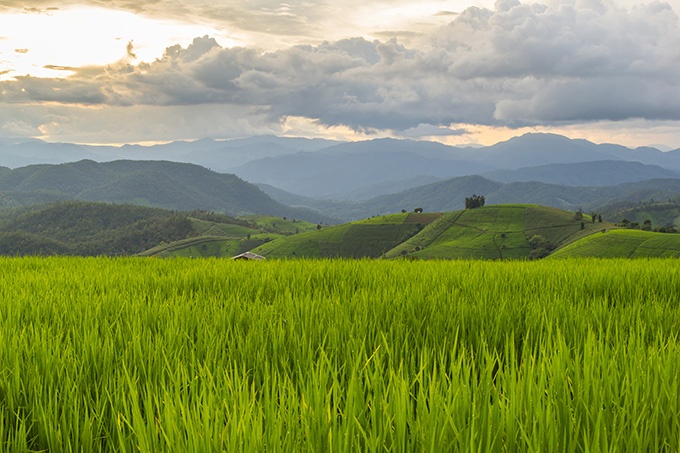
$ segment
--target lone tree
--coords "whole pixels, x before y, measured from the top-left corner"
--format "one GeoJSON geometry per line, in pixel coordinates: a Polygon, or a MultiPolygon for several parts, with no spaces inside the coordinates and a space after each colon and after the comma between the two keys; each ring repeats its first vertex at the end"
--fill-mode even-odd
{"type": "Polygon", "coordinates": [[[470,197],[466,197],[465,202],[465,209],[472,209],[484,206],[485,202],[485,197],[483,196],[479,196],[475,194],[474,194],[470,197]]]}

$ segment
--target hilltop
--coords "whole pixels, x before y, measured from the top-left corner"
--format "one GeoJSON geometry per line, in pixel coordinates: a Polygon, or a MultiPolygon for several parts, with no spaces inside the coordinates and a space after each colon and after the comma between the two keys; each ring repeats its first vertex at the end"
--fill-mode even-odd
{"type": "Polygon", "coordinates": [[[493,205],[480,208],[447,212],[391,214],[348,223],[289,237],[280,238],[256,248],[253,252],[272,258],[312,257],[317,258],[346,257],[381,257],[388,258],[409,257],[422,259],[437,258],[516,259],[540,258],[565,245],[600,230],[616,228],[612,223],[594,221],[590,216],[549,207],[534,205],[493,205]]]}

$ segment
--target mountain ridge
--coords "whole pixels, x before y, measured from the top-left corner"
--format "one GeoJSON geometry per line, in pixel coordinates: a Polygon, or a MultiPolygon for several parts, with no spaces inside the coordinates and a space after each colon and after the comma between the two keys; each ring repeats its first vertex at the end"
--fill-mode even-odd
{"type": "Polygon", "coordinates": [[[275,201],[255,186],[233,175],[217,173],[197,165],[164,161],[134,161],[124,160],[100,163],[89,160],[84,160],[72,163],[53,165],[46,164],[23,167],[6,172],[0,173],[0,202],[6,205],[19,204],[22,197],[48,195],[58,200],[79,200],[134,204],[188,211],[200,209],[238,215],[250,213],[279,215],[319,222],[333,222],[331,218],[310,210],[292,208],[275,201]]]}

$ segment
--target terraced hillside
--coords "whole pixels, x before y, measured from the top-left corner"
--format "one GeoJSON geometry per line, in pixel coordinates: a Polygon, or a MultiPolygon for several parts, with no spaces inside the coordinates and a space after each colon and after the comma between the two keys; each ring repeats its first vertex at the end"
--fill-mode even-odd
{"type": "Polygon", "coordinates": [[[528,258],[537,247],[543,247],[547,252],[584,235],[590,234],[598,229],[612,227],[608,224],[593,223],[588,215],[580,219],[572,212],[536,205],[494,205],[481,208],[451,212],[444,215],[421,232],[393,249],[386,254],[387,258],[406,256],[425,259],[430,258],[454,259],[461,258],[484,259],[517,259],[528,258]]]}
{"type": "Polygon", "coordinates": [[[573,212],[536,205],[494,205],[480,208],[443,213],[410,213],[386,215],[278,239],[254,249],[255,253],[274,258],[317,257],[380,257],[389,258],[408,257],[424,259],[434,258],[451,259],[463,258],[480,259],[521,259],[533,257],[543,257],[553,250],[589,234],[605,229],[615,228],[613,224],[593,222],[591,216],[583,215],[581,219],[573,212]]]}
{"type": "Polygon", "coordinates": [[[297,219],[290,219],[283,217],[260,215],[247,215],[239,217],[241,219],[259,226],[292,234],[296,234],[308,231],[316,230],[317,224],[303,220],[297,219]]]}
{"type": "Polygon", "coordinates": [[[336,226],[323,228],[309,232],[278,239],[254,249],[253,252],[271,258],[328,258],[335,257],[344,258],[379,257],[419,232],[427,225],[441,217],[440,213],[401,213],[375,217],[368,219],[336,226]]]}
{"type": "Polygon", "coordinates": [[[293,234],[291,225],[299,224],[300,228],[315,229],[315,224],[298,220],[293,221],[271,216],[261,216],[253,215],[238,219],[242,224],[233,224],[221,222],[219,218],[213,219],[208,214],[207,218],[189,218],[196,236],[173,242],[164,243],[138,254],[142,256],[167,257],[205,257],[228,258],[250,250],[262,244],[287,235],[293,234]]]}
{"type": "Polygon", "coordinates": [[[668,257],[680,258],[680,234],[672,234],[635,230],[625,230],[621,229],[591,235],[574,242],[555,252],[551,256],[556,258],[579,257],[631,258],[668,257]]]}

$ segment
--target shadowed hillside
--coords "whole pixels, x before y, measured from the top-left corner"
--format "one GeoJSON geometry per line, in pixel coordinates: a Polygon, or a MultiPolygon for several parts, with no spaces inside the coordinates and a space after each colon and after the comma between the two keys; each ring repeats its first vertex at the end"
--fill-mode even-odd
{"type": "Polygon", "coordinates": [[[193,256],[231,256],[250,249],[276,237],[291,233],[273,227],[206,211],[179,212],[139,206],[86,202],[62,202],[46,206],[0,210],[0,255],[78,255],[83,256],[106,255],[119,256],[139,254],[153,249],[155,253],[143,253],[147,255],[166,256],[180,255],[193,256]],[[179,252],[186,244],[200,245],[198,251],[179,252]],[[202,246],[209,242],[224,251],[221,255],[202,246]],[[164,253],[168,248],[179,253],[164,253]]]}
{"type": "Polygon", "coordinates": [[[231,215],[254,214],[264,214],[303,219],[315,222],[333,222],[331,218],[310,210],[291,208],[275,201],[255,186],[244,181],[234,175],[216,173],[197,165],[160,161],[118,161],[103,163],[85,160],[74,163],[55,165],[37,165],[0,172],[0,206],[13,206],[59,200],[80,200],[123,203],[186,211],[198,209],[226,213],[231,215]]]}

